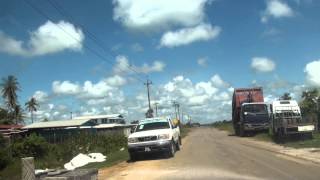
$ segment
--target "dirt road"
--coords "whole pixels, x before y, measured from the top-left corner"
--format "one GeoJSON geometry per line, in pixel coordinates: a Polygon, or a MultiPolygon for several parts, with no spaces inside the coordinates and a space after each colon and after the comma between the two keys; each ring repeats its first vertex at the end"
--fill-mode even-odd
{"type": "Polygon", "coordinates": [[[320,166],[311,162],[279,154],[258,146],[244,138],[239,138],[234,136],[230,136],[225,132],[210,128],[197,128],[190,133],[188,137],[184,139],[182,150],[177,152],[175,157],[170,159],[155,159],[143,160],[131,163],[125,162],[110,168],[99,171],[99,179],[177,179],[291,179],[320,179],[320,166]]]}

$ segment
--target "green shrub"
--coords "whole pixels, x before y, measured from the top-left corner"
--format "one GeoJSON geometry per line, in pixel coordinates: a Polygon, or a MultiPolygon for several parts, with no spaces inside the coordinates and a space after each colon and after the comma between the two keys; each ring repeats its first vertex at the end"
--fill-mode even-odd
{"type": "Polygon", "coordinates": [[[1,133],[0,136],[0,170],[4,169],[9,163],[10,161],[10,159],[8,155],[8,149],[7,149],[5,140],[3,136],[2,135],[1,133]]]}
{"type": "Polygon", "coordinates": [[[12,148],[14,158],[15,157],[26,157],[31,156],[37,158],[41,158],[45,156],[49,149],[49,145],[44,138],[35,134],[32,134],[26,138],[13,143],[12,148]]]}

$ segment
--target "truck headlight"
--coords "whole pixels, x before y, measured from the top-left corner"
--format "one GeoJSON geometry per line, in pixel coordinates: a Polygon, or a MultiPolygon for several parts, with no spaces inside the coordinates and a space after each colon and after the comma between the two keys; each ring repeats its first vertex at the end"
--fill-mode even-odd
{"type": "Polygon", "coordinates": [[[133,143],[137,142],[137,138],[128,138],[128,143],[133,143]]]}
{"type": "Polygon", "coordinates": [[[158,137],[159,140],[164,139],[169,139],[169,134],[162,134],[158,136],[159,138],[158,137]]]}

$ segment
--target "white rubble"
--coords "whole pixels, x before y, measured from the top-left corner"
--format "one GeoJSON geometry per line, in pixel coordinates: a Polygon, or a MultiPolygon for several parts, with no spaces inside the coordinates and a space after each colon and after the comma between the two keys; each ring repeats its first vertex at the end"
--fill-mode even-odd
{"type": "Polygon", "coordinates": [[[64,168],[68,170],[73,170],[77,168],[81,167],[93,162],[102,162],[106,160],[106,156],[100,153],[91,153],[87,155],[81,153],[76,156],[69,162],[65,164],[64,163],[64,168]]]}

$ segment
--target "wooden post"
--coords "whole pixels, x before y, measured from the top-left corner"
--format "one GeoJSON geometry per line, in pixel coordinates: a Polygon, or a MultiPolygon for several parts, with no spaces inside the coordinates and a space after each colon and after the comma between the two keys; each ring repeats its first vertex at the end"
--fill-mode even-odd
{"type": "Polygon", "coordinates": [[[35,180],[35,173],[34,158],[32,157],[28,157],[20,159],[22,160],[22,180],[35,180]]]}

